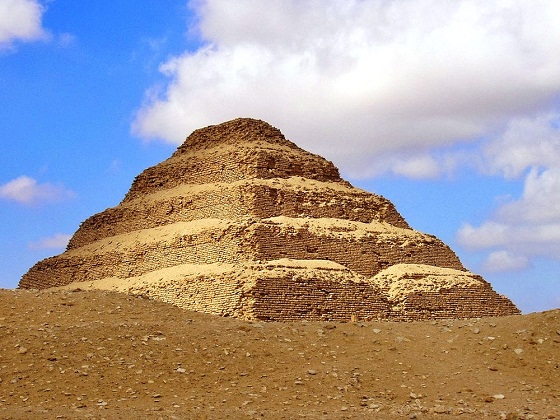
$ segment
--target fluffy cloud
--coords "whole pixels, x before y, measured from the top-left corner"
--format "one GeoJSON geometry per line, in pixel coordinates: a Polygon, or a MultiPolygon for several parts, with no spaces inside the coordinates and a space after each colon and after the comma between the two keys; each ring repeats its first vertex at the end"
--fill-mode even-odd
{"type": "Polygon", "coordinates": [[[475,227],[469,224],[464,225],[458,233],[458,239],[461,244],[471,249],[492,251],[484,265],[485,267],[494,271],[526,267],[531,257],[543,256],[560,261],[560,131],[560,114],[549,113],[531,118],[525,117],[512,120],[502,133],[488,142],[483,151],[483,171],[501,174],[507,178],[523,177],[524,188],[521,197],[509,199],[498,207],[490,219],[475,227]]]}
{"type": "Polygon", "coordinates": [[[508,251],[513,255],[529,257],[540,256],[544,256],[560,260],[560,223],[550,224],[524,224],[521,220],[515,224],[500,223],[492,221],[488,221],[483,223],[477,227],[467,224],[460,229],[458,235],[458,240],[461,245],[474,250],[497,249],[501,251],[508,251]]]}
{"type": "Polygon", "coordinates": [[[327,156],[352,176],[378,173],[374,168],[391,156],[395,164],[392,171],[413,177],[433,176],[436,172],[430,159],[410,163],[410,155],[422,156],[431,149],[485,136],[498,130],[514,115],[538,110],[560,91],[560,3],[554,0],[499,2],[472,0],[445,2],[434,0],[402,1],[273,0],[265,2],[241,0],[234,3],[223,0],[191,1],[198,18],[198,34],[205,43],[204,47],[171,59],[160,68],[170,81],[163,90],[150,89],[133,128],[141,136],[178,143],[195,128],[240,116],[253,116],[271,122],[304,147],[327,156]],[[403,152],[403,162],[396,159],[403,152]]]}
{"type": "Polygon", "coordinates": [[[483,266],[484,270],[492,272],[514,271],[524,269],[528,267],[529,261],[527,257],[523,256],[518,256],[514,255],[507,251],[502,250],[493,252],[489,255],[483,266]]]}
{"type": "Polygon", "coordinates": [[[391,166],[392,171],[396,174],[418,179],[423,178],[436,178],[440,173],[440,166],[434,158],[426,154],[418,155],[407,159],[405,158],[397,159],[391,166]]]}
{"type": "Polygon", "coordinates": [[[0,185],[0,198],[17,202],[21,204],[30,205],[39,204],[51,201],[57,201],[61,199],[72,197],[75,194],[61,186],[48,183],[40,184],[33,178],[26,176],[21,176],[4,184],[0,185]]]}
{"type": "Polygon", "coordinates": [[[50,237],[43,238],[37,241],[29,243],[29,249],[36,250],[59,249],[65,249],[68,243],[71,238],[71,235],[59,233],[54,235],[50,237]]]}
{"type": "Polygon", "coordinates": [[[507,226],[499,223],[490,221],[485,223],[478,227],[474,227],[467,223],[459,230],[458,239],[462,245],[475,250],[491,248],[498,246],[502,246],[507,243],[507,226]]]}
{"type": "Polygon", "coordinates": [[[457,236],[463,246],[489,253],[484,268],[492,271],[522,269],[537,255],[560,260],[560,2],[553,0],[489,2],[482,0],[459,0],[451,2],[432,0],[399,1],[273,0],[266,2],[255,1],[195,0],[190,3],[196,16],[197,28],[191,28],[203,42],[203,47],[172,58],[159,68],[168,80],[166,86],[148,89],[143,106],[138,111],[133,128],[138,135],[179,144],[193,129],[241,116],[250,116],[270,121],[304,148],[325,156],[336,163],[348,177],[368,177],[386,173],[421,179],[434,178],[465,164],[486,174],[524,182],[523,194],[501,204],[490,218],[477,225],[465,224],[457,236]]]}
{"type": "Polygon", "coordinates": [[[486,171],[502,174],[507,178],[517,178],[523,175],[529,167],[539,167],[548,168],[553,167],[560,168],[560,111],[539,113],[532,115],[514,118],[509,121],[504,131],[485,145],[483,152],[486,171]]]}
{"type": "Polygon", "coordinates": [[[46,35],[41,23],[44,7],[36,0],[2,0],[0,3],[0,49],[9,47],[14,40],[23,40],[25,41],[39,39],[46,35]]]}
{"type": "MultiPolygon", "coordinates": [[[[525,179],[523,195],[521,199],[507,203],[500,208],[499,213],[500,219],[511,223],[515,223],[520,220],[533,225],[544,225],[556,223],[560,223],[560,165],[559,167],[546,169],[541,172],[535,168],[531,169],[525,179]]],[[[560,159],[559,155],[556,159],[560,159]]]]}

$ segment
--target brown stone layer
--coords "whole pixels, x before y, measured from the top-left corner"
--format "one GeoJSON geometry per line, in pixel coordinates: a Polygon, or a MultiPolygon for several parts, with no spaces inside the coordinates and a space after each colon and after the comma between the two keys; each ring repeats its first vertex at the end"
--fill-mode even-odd
{"type": "Polygon", "coordinates": [[[372,284],[347,282],[343,283],[339,280],[334,280],[310,278],[300,278],[288,275],[280,278],[260,278],[251,290],[250,295],[253,300],[251,307],[252,316],[256,319],[264,321],[296,321],[304,319],[311,321],[349,321],[353,319],[368,320],[387,319],[391,316],[390,305],[385,296],[376,288],[372,284]]]}
{"type": "Polygon", "coordinates": [[[521,314],[516,306],[507,298],[498,294],[489,285],[486,287],[472,287],[462,288],[456,287],[434,291],[415,292],[408,295],[404,301],[399,306],[398,319],[405,321],[453,318],[471,318],[504,316],[521,314]]]}
{"type": "Polygon", "coordinates": [[[178,187],[159,197],[148,197],[123,203],[116,207],[110,208],[87,219],[82,224],[69,242],[68,249],[75,249],[100,239],[132,231],[157,227],[179,222],[210,218],[237,220],[250,216],[257,218],[268,218],[282,215],[290,217],[336,218],[367,223],[374,221],[386,222],[398,227],[408,228],[408,224],[396,210],[391,202],[382,197],[357,189],[337,185],[331,189],[332,183],[309,182],[313,188],[302,189],[299,183],[273,179],[259,182],[240,181],[234,184],[209,184],[198,188],[178,187]]]}
{"type": "Polygon", "coordinates": [[[367,231],[354,235],[353,231],[335,230],[319,233],[311,231],[305,227],[269,220],[251,226],[251,237],[254,238],[256,259],[266,261],[284,258],[297,259],[326,259],[342,265],[364,276],[373,276],[388,267],[402,263],[430,265],[465,270],[457,256],[450,248],[437,238],[411,230],[402,229],[385,232],[367,231]]]}
{"type": "MultiPolygon", "coordinates": [[[[335,263],[325,261],[291,260],[284,259],[266,263],[192,265],[187,264],[151,272],[146,276],[133,277],[123,280],[115,278],[89,282],[74,283],[75,287],[117,290],[167,302],[185,309],[250,320],[273,321],[294,321],[303,320],[318,321],[385,320],[402,321],[512,315],[520,313],[516,307],[506,298],[495,293],[489,284],[479,276],[464,274],[472,279],[467,286],[458,281],[459,285],[420,290],[412,282],[408,293],[391,294],[380,288],[376,281],[356,274],[335,263]]],[[[445,270],[424,266],[433,275],[446,276],[445,270]]],[[[416,281],[427,280],[429,274],[427,278],[416,274],[416,281]]]]}
{"type": "Polygon", "coordinates": [[[182,184],[230,183],[245,179],[258,179],[287,178],[296,176],[319,181],[349,184],[341,179],[337,168],[329,161],[319,156],[297,149],[263,143],[250,144],[242,143],[233,148],[225,149],[218,147],[208,150],[197,151],[174,156],[163,162],[142,172],[134,181],[131,188],[125,197],[124,202],[150,194],[154,192],[172,188],[182,184]]]}

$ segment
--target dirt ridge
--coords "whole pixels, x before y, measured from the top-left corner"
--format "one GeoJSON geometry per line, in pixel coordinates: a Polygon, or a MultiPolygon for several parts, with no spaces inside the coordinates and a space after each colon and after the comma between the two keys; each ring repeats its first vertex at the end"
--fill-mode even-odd
{"type": "Polygon", "coordinates": [[[4,419],[128,419],[133,418],[168,419],[200,418],[347,419],[371,418],[394,419],[560,419],[560,310],[509,317],[411,322],[252,322],[189,311],[158,301],[107,291],[0,290],[0,417],[4,419]]]}

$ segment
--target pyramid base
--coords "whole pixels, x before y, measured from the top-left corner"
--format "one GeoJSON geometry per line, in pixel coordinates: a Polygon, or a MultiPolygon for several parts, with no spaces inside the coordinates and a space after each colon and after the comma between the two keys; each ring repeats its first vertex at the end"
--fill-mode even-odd
{"type": "Polygon", "coordinates": [[[390,306],[384,294],[374,285],[365,278],[336,263],[329,261],[278,260],[265,263],[258,263],[241,266],[228,264],[184,265],[152,272],[142,276],[124,279],[113,277],[95,281],[73,283],[62,288],[98,289],[111,290],[164,301],[188,310],[248,320],[277,321],[340,321],[386,319],[390,313],[390,306]]]}
{"type": "Polygon", "coordinates": [[[400,321],[414,321],[453,318],[460,319],[517,315],[521,313],[509,299],[498,294],[490,288],[482,287],[467,287],[465,288],[458,288],[442,289],[436,292],[422,292],[409,294],[404,302],[399,305],[400,321]]]}
{"type": "Polygon", "coordinates": [[[364,277],[335,262],[323,260],[302,260],[282,259],[263,263],[250,263],[239,265],[218,263],[205,265],[185,264],[148,273],[138,277],[122,278],[113,277],[95,281],[73,283],[63,288],[97,289],[112,290],[167,302],[188,310],[247,320],[276,321],[286,322],[299,321],[336,321],[341,322],[378,320],[407,321],[513,315],[520,311],[506,298],[497,294],[481,277],[468,272],[422,265],[403,264],[392,267],[371,278],[364,277]]]}

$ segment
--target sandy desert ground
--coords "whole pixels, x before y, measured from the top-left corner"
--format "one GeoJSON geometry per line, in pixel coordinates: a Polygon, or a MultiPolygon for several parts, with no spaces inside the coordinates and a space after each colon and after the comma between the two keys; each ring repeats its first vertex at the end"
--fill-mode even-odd
{"type": "Polygon", "coordinates": [[[46,291],[0,290],[0,419],[69,419],[73,418],[110,419],[152,418],[157,419],[223,418],[320,419],[370,418],[377,419],[480,419],[560,419],[560,310],[511,317],[407,323],[376,322],[334,323],[317,322],[277,323],[248,322],[185,311],[167,304],[112,292],[96,291],[46,291]]]}

